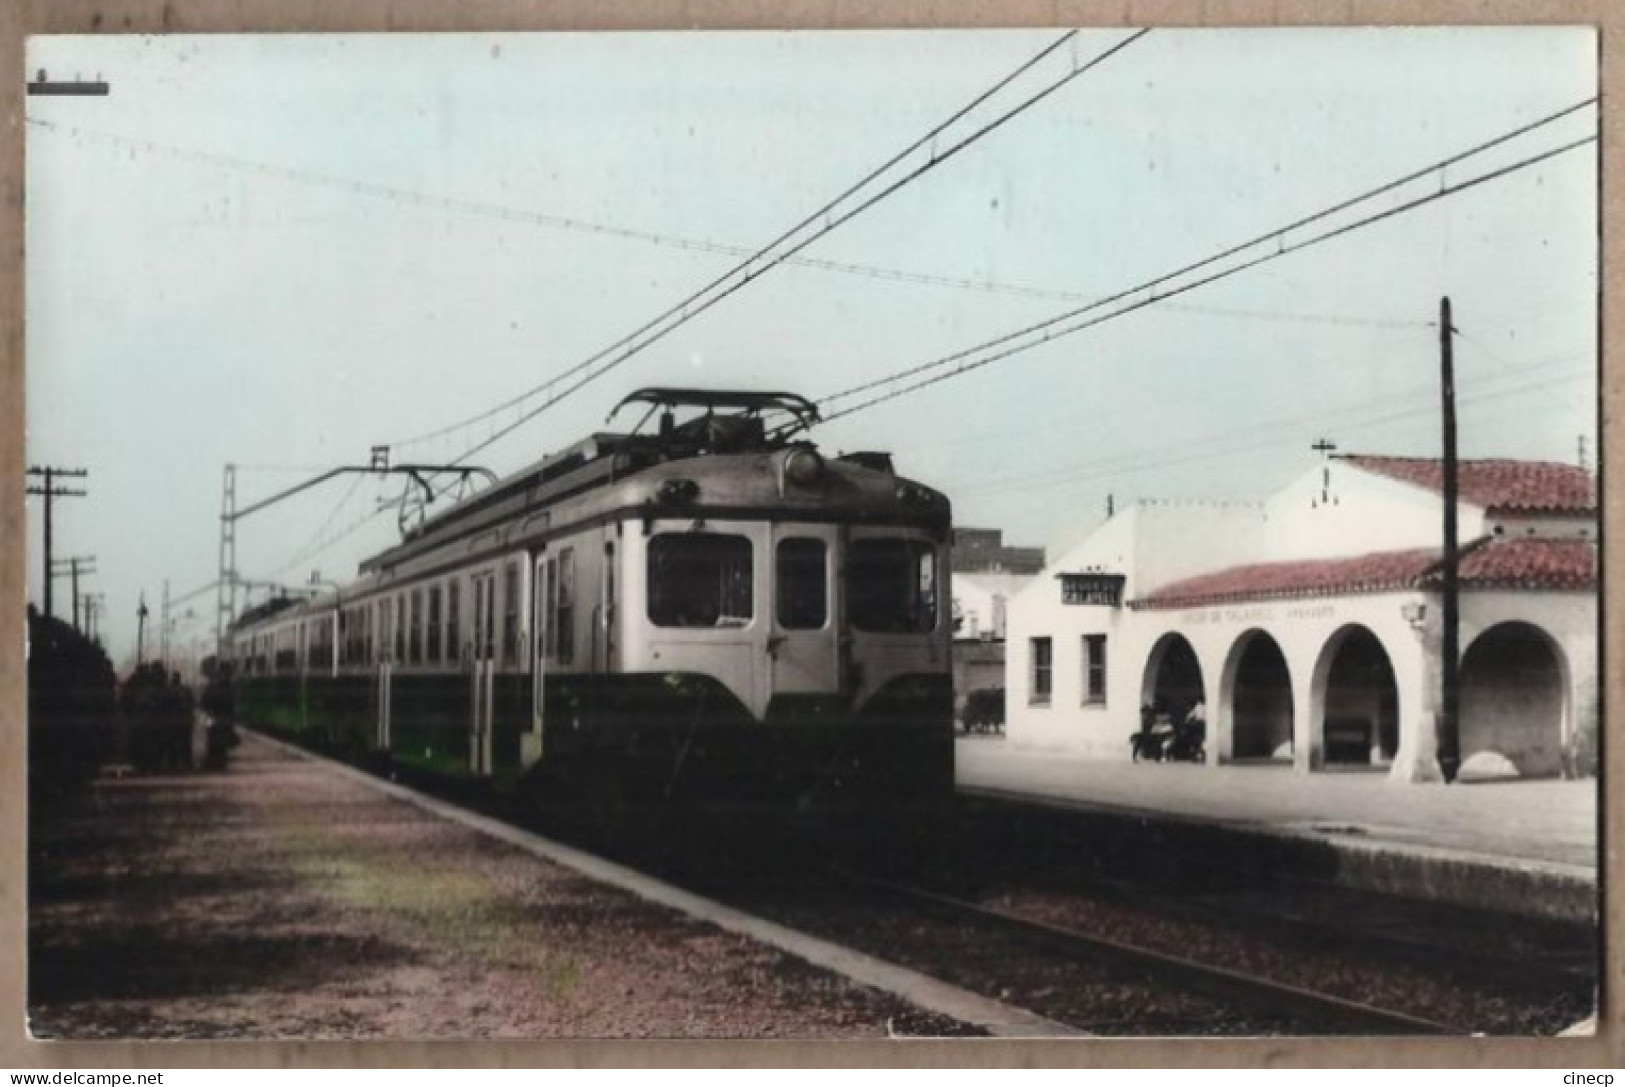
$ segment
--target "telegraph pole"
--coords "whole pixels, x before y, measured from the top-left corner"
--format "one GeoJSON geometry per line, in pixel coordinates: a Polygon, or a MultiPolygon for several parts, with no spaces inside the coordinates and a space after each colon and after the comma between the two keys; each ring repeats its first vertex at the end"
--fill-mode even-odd
{"type": "Polygon", "coordinates": [[[137,667],[144,663],[144,632],[145,624],[149,611],[144,601],[144,590],[140,596],[138,610],[138,628],[137,667]]]}
{"type": "Polygon", "coordinates": [[[79,580],[81,574],[87,575],[96,573],[94,566],[95,556],[74,556],[69,558],[54,561],[52,565],[52,577],[68,574],[71,583],[73,627],[82,631],[80,624],[80,603],[79,580]]]}
{"type": "Polygon", "coordinates": [[[98,641],[97,628],[97,621],[105,607],[105,593],[85,593],[84,598],[84,609],[86,625],[86,636],[93,641],[98,641]]]}
{"type": "Polygon", "coordinates": [[[1440,304],[1441,392],[1443,442],[1443,531],[1441,673],[1441,702],[1437,728],[1437,756],[1445,783],[1453,783],[1460,763],[1459,732],[1459,637],[1458,532],[1457,516],[1458,484],[1457,442],[1452,346],[1454,333],[1449,297],[1443,297],[1440,304]]]}
{"type": "Polygon", "coordinates": [[[63,478],[85,478],[89,473],[83,469],[67,469],[48,466],[44,467],[28,467],[26,475],[42,479],[44,483],[28,485],[26,494],[42,496],[45,500],[44,513],[44,556],[43,561],[44,583],[43,611],[47,618],[52,617],[52,591],[53,501],[60,497],[83,497],[88,492],[60,487],[56,481],[63,478]]]}

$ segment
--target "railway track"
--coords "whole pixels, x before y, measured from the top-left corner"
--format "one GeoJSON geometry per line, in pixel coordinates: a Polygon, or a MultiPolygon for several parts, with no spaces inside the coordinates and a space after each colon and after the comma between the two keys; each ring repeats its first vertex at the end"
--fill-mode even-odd
{"type": "Polygon", "coordinates": [[[1295,1023],[1361,1033],[1461,1035],[1469,1032],[1464,1028],[1319,992],[1148,948],[1025,918],[939,893],[841,870],[833,875],[841,882],[887,895],[928,911],[1008,933],[1056,954],[1105,963],[1108,967],[1201,994],[1229,1005],[1242,1005],[1295,1023]]]}
{"type": "MultiPolygon", "coordinates": [[[[712,833],[678,832],[682,820],[666,820],[628,851],[590,840],[579,845],[751,914],[843,945],[1088,1033],[1146,1035],[1462,1034],[1551,1032],[1585,1017],[1592,982],[1581,970],[1474,954],[1475,931],[1432,947],[1403,902],[1347,927],[1353,909],[1344,900],[1311,902],[1279,880],[1177,893],[1089,872],[1087,840],[1026,834],[1002,820],[981,828],[1004,847],[992,855],[954,820],[916,831],[899,853],[893,833],[882,852],[836,850],[838,871],[815,870],[800,861],[822,854],[814,844],[752,822],[726,846],[712,833]],[[696,863],[696,840],[714,863],[696,863]],[[1067,857],[1084,859],[1076,869],[1061,863],[1067,857]]],[[[537,824],[488,795],[446,798],[558,839],[561,827],[537,824]]]]}

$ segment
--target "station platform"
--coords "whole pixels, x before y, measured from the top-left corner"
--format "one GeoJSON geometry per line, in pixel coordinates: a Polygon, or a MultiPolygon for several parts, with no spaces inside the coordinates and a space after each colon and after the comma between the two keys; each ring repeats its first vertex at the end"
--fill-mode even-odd
{"type": "Polygon", "coordinates": [[[637,1038],[881,1039],[908,1035],[1066,1036],[1079,1032],[1027,1011],[754,916],[510,824],[246,731],[225,769],[167,773],[112,772],[32,815],[29,865],[28,1026],[34,1040],[57,1042],[328,1039],[637,1038]]]}
{"type": "Polygon", "coordinates": [[[1016,746],[1000,738],[969,737],[956,742],[957,780],[961,793],[1063,807],[1102,817],[1219,831],[1269,850],[1279,866],[1299,865],[1306,873],[1348,886],[1528,915],[1587,921],[1597,916],[1598,782],[1548,780],[1443,786],[1394,783],[1378,772],[1297,773],[1285,767],[1112,762],[1016,746]]]}

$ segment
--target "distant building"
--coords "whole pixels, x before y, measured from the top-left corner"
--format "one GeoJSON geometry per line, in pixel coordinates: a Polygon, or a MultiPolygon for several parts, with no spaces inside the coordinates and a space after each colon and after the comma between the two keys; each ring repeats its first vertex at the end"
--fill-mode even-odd
{"type": "Polygon", "coordinates": [[[956,573],[1003,573],[1021,575],[1036,575],[1044,566],[1045,557],[1044,548],[1004,546],[1000,529],[958,527],[953,530],[952,571],[956,573]]]}
{"type": "MultiPolygon", "coordinates": [[[[1400,781],[1436,777],[1435,729],[1439,686],[1442,467],[1438,460],[1365,456],[1334,457],[1261,504],[1141,504],[1124,510],[1034,579],[1009,604],[1008,735],[1013,743],[1127,760],[1142,706],[1153,703],[1177,719],[1201,700],[1208,723],[1208,761],[1277,763],[1301,771],[1376,766],[1400,781]]],[[[1527,776],[1553,775],[1593,759],[1598,718],[1597,509],[1593,480],[1585,470],[1553,462],[1461,461],[1459,476],[1461,698],[1459,736],[1464,775],[1512,770],[1527,776]]]]}
{"type": "Polygon", "coordinates": [[[951,587],[953,606],[955,691],[961,707],[969,691],[1001,687],[1005,681],[1005,638],[1008,602],[1044,567],[1044,550],[1040,547],[1008,547],[1003,544],[1001,529],[958,528],[954,529],[951,587]]]}

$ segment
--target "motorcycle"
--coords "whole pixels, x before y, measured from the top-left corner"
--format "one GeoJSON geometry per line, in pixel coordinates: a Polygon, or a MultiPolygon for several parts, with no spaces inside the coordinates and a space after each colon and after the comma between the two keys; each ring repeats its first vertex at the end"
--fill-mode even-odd
{"type": "Polygon", "coordinates": [[[1185,761],[1202,763],[1206,761],[1204,720],[1188,720],[1178,725],[1171,725],[1164,716],[1143,722],[1141,730],[1130,736],[1133,761],[1185,761]]]}
{"type": "Polygon", "coordinates": [[[1206,762],[1205,741],[1205,722],[1200,720],[1187,721],[1176,727],[1162,754],[1163,761],[1186,761],[1200,763],[1206,762]]]}

